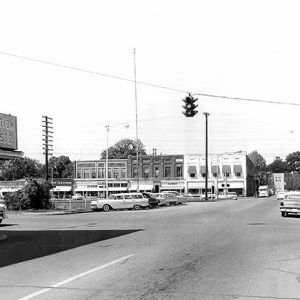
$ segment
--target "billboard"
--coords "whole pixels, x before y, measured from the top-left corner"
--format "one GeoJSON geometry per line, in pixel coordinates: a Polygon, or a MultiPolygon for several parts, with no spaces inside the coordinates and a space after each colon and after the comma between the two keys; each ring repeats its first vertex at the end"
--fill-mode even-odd
{"type": "Polygon", "coordinates": [[[17,149],[17,118],[14,116],[0,113],[0,149],[18,150],[17,149]]]}

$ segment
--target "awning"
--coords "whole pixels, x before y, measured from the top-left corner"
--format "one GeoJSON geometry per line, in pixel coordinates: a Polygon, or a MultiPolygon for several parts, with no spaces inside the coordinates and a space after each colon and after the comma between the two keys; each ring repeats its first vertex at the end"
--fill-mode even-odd
{"type": "MultiPolygon", "coordinates": [[[[146,191],[152,191],[153,187],[153,185],[151,185],[139,184],[139,190],[146,191]]],[[[131,185],[129,190],[132,191],[137,190],[137,185],[135,184],[133,184],[131,185]]]]}
{"type": "Polygon", "coordinates": [[[224,165],[223,164],[222,169],[223,174],[226,173],[231,173],[231,166],[229,165],[224,165]]]}
{"type": "Polygon", "coordinates": [[[206,173],[206,166],[202,166],[204,165],[200,166],[200,174],[206,173]]]}
{"type": "Polygon", "coordinates": [[[188,174],[195,174],[196,177],[197,175],[197,171],[196,166],[188,166],[188,174]]]}
{"type": "Polygon", "coordinates": [[[57,186],[51,190],[54,192],[70,192],[72,189],[72,187],[70,186],[57,186]]]}
{"type": "MultiPolygon", "coordinates": [[[[188,182],[187,186],[188,190],[189,188],[193,188],[196,189],[196,188],[200,189],[204,189],[205,187],[205,182],[188,182]]],[[[211,188],[211,183],[212,185],[211,181],[208,181],[208,188],[211,188]]]]}
{"type": "Polygon", "coordinates": [[[234,165],[233,168],[233,172],[236,173],[242,173],[242,166],[240,165],[234,165]]]}
{"type": "Polygon", "coordinates": [[[212,165],[211,170],[212,173],[216,173],[219,174],[220,173],[220,169],[218,165],[212,165]]]}

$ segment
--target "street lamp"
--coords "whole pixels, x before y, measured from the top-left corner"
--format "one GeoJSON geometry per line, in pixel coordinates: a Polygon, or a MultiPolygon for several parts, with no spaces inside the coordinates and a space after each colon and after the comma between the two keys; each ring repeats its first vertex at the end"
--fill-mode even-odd
{"type": "Polygon", "coordinates": [[[108,142],[108,138],[110,129],[114,128],[118,126],[124,125],[125,128],[129,128],[129,124],[127,123],[119,123],[117,124],[116,124],[112,126],[108,124],[109,125],[105,125],[106,130],[107,134],[107,139],[106,156],[106,172],[105,170],[106,176],[106,200],[108,197],[108,147],[109,149],[108,142]]]}

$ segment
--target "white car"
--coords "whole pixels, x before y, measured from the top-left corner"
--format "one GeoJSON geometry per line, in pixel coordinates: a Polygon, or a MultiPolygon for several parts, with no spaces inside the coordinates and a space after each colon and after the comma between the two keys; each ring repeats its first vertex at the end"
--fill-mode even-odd
{"type": "Polygon", "coordinates": [[[183,204],[187,202],[187,197],[183,195],[176,191],[163,191],[160,193],[166,197],[166,198],[170,203],[171,204],[175,204],[175,205],[179,204],[183,204]]]}
{"type": "Polygon", "coordinates": [[[281,200],[285,198],[284,197],[286,193],[282,191],[279,191],[277,194],[277,200],[281,200]]]}
{"type": "Polygon", "coordinates": [[[79,194],[74,194],[72,197],[73,200],[83,200],[85,197],[83,195],[79,194]]]}
{"type": "Polygon", "coordinates": [[[102,210],[105,212],[107,212],[112,209],[133,209],[137,210],[141,208],[145,208],[149,206],[149,203],[148,198],[144,197],[142,193],[121,193],[119,194],[113,194],[109,195],[108,199],[102,199],[92,200],[90,204],[91,209],[95,211],[98,210],[102,210]]]}
{"type": "Polygon", "coordinates": [[[226,192],[221,192],[220,194],[219,192],[218,199],[230,199],[237,200],[238,198],[236,192],[230,192],[224,193],[226,192]]]}
{"type": "Polygon", "coordinates": [[[290,214],[295,214],[300,215],[300,192],[298,191],[291,191],[293,192],[289,192],[285,193],[284,199],[280,201],[280,207],[281,215],[284,217],[288,216],[290,214]]]}

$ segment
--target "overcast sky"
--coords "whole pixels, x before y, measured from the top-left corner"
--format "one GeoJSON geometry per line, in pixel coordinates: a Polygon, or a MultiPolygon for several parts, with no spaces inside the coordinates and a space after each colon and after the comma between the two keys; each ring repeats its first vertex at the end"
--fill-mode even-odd
{"type": "Polygon", "coordinates": [[[204,153],[205,145],[205,118],[202,112],[209,112],[209,153],[216,153],[242,150],[249,152],[256,149],[270,163],[276,155],[284,159],[287,154],[300,149],[299,106],[257,103],[202,97],[198,96],[199,112],[194,118],[185,118],[182,113],[182,99],[187,95],[182,91],[275,101],[300,103],[299,79],[300,75],[300,1],[272,0],[186,1],[127,1],[123,0],[109,1],[28,1],[0,1],[0,8],[0,87],[1,112],[17,116],[19,148],[26,156],[43,161],[42,148],[42,115],[52,116],[54,124],[54,156],[67,155],[73,160],[97,159],[106,147],[106,124],[129,123],[130,127],[116,126],[109,134],[110,145],[125,137],[136,139],[134,82],[104,77],[100,73],[134,80],[134,60],[133,49],[136,48],[137,81],[173,88],[167,89],[137,84],[138,120],[138,134],[149,155],[155,147],[158,153],[169,154],[204,153]],[[89,73],[19,58],[8,54],[16,55],[95,72],[89,73]]]}

